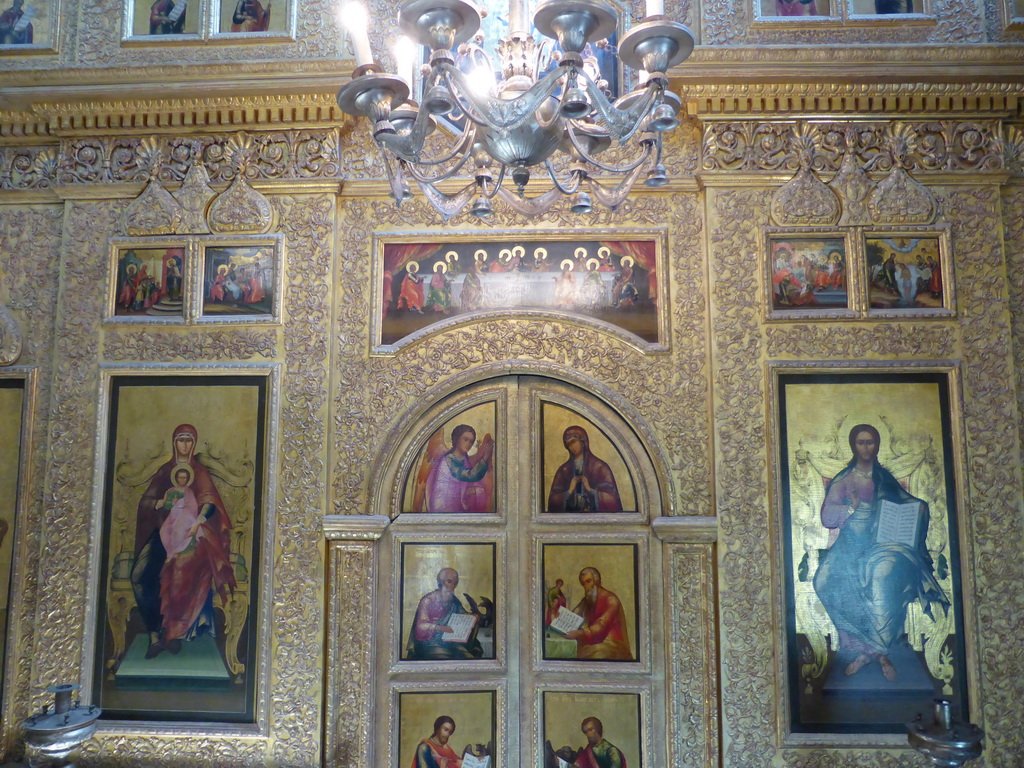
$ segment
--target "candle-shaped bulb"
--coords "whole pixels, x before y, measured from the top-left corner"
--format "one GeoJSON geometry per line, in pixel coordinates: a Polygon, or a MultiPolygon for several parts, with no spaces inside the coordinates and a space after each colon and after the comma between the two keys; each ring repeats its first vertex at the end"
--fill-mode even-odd
{"type": "Polygon", "coordinates": [[[394,48],[397,75],[406,81],[411,91],[414,89],[417,46],[409,37],[402,35],[397,37],[394,48]]]}
{"type": "Polygon", "coordinates": [[[366,10],[362,4],[354,2],[350,2],[342,6],[340,20],[342,25],[348,32],[357,66],[365,66],[374,63],[368,33],[368,22],[366,10]]]}
{"type": "Polygon", "coordinates": [[[647,17],[664,15],[664,0],[646,0],[646,13],[647,17]]]}

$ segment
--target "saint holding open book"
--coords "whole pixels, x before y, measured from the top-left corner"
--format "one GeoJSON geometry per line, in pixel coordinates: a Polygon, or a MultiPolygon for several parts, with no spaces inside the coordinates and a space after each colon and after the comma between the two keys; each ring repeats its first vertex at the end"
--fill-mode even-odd
{"type": "Polygon", "coordinates": [[[932,560],[925,544],[929,520],[928,504],[909,493],[877,459],[881,441],[877,428],[863,423],[852,428],[848,439],[853,455],[849,464],[829,482],[821,511],[821,522],[830,532],[830,547],[822,557],[813,581],[814,589],[839,633],[839,653],[845,661],[845,675],[854,675],[877,660],[886,681],[895,682],[898,672],[890,656],[903,645],[907,607],[916,600],[929,617],[934,603],[948,610],[950,602],[935,578],[932,560]]]}

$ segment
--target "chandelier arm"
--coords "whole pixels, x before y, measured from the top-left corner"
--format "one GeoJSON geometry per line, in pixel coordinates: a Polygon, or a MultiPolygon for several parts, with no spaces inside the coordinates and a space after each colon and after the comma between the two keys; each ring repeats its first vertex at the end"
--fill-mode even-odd
{"type": "Polygon", "coordinates": [[[453,217],[459,214],[468,204],[471,199],[476,188],[476,183],[472,182],[453,195],[448,195],[439,191],[430,183],[417,180],[417,183],[424,195],[431,204],[442,216],[446,222],[453,217]]]}
{"type": "MultiPolygon", "coordinates": [[[[463,138],[455,151],[443,160],[431,162],[423,162],[416,164],[409,163],[409,175],[419,182],[436,183],[453,177],[460,171],[472,155],[471,149],[472,145],[471,141],[463,138]],[[452,168],[434,177],[430,177],[419,171],[418,166],[424,166],[428,167],[435,166],[452,158],[460,151],[464,153],[458,163],[452,168]]],[[[469,133],[469,139],[475,134],[475,129],[469,133]]]]}
{"type": "MultiPolygon", "coordinates": [[[[415,158],[410,158],[399,155],[404,160],[414,165],[427,167],[440,165],[446,163],[461,153],[465,153],[467,158],[470,153],[466,152],[466,147],[472,145],[476,135],[476,128],[474,125],[472,130],[464,131],[458,142],[447,156],[436,160],[424,160],[417,154],[415,158]]],[[[460,169],[465,162],[465,156],[459,165],[460,169]]],[[[450,173],[440,178],[449,178],[452,174],[450,173]]]]}
{"type": "Polygon", "coordinates": [[[611,209],[617,208],[629,194],[638,179],[644,170],[643,166],[637,166],[613,188],[606,188],[594,179],[589,177],[589,189],[597,201],[611,209]]]}
{"type": "Polygon", "coordinates": [[[517,212],[527,216],[537,216],[546,213],[563,194],[556,186],[540,195],[532,198],[522,198],[507,189],[499,188],[497,192],[498,197],[517,212]]]}
{"type": "Polygon", "coordinates": [[[557,177],[550,158],[545,160],[545,166],[554,185],[560,190],[563,195],[569,195],[575,193],[579,188],[582,177],[581,174],[573,172],[570,174],[576,183],[564,187],[557,177]]]}
{"type": "Polygon", "coordinates": [[[493,189],[489,194],[487,191],[487,181],[481,179],[479,182],[481,188],[484,194],[487,199],[493,199],[501,187],[506,171],[506,166],[501,165],[497,181],[493,182],[493,189]]]}
{"type": "Polygon", "coordinates": [[[396,156],[411,163],[417,163],[431,124],[431,116],[421,109],[417,113],[412,127],[408,134],[386,133],[381,133],[376,139],[379,145],[386,148],[396,156]]]}
{"type": "Polygon", "coordinates": [[[622,167],[610,166],[600,162],[590,155],[579,141],[572,128],[572,123],[569,123],[568,135],[573,146],[580,155],[583,160],[608,173],[619,174],[624,174],[630,172],[650,159],[652,149],[653,141],[647,141],[643,142],[643,152],[637,161],[622,167]]]}
{"type": "Polygon", "coordinates": [[[626,141],[636,132],[644,118],[648,116],[662,90],[657,81],[650,81],[645,95],[625,110],[619,109],[612,105],[597,85],[585,72],[581,72],[592,104],[600,116],[599,124],[605,126],[612,137],[620,141],[626,141]]]}
{"type": "Polygon", "coordinates": [[[489,97],[478,98],[474,95],[463,73],[448,62],[442,62],[436,66],[447,83],[449,90],[458,99],[460,108],[471,121],[487,128],[510,130],[516,128],[532,117],[543,101],[553,93],[564,74],[558,67],[538,81],[525,93],[513,99],[504,99],[489,97]]]}
{"type": "Polygon", "coordinates": [[[387,153],[382,153],[383,160],[391,191],[391,195],[399,206],[405,197],[404,178],[402,167],[403,161],[397,158],[391,159],[387,153]]]}

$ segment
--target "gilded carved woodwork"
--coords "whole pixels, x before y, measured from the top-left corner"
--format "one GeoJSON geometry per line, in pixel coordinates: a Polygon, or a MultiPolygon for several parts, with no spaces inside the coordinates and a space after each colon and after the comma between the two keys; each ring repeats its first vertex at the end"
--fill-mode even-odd
{"type": "Polygon", "coordinates": [[[19,324],[17,320],[5,304],[0,303],[0,366],[10,365],[17,361],[21,354],[23,342],[23,335],[19,324]]]}
{"type": "Polygon", "coordinates": [[[817,127],[803,123],[795,125],[791,142],[798,167],[797,174],[774,193],[771,204],[771,215],[777,225],[833,225],[840,219],[841,211],[840,203],[832,189],[818,178],[811,170],[815,154],[822,142],[817,127]]]}
{"type": "MultiPolygon", "coordinates": [[[[848,153],[855,156],[846,163],[856,161],[864,171],[887,173],[901,164],[893,160],[893,150],[899,153],[904,167],[910,171],[982,172],[1003,170],[1005,165],[1003,131],[998,120],[987,119],[830,122],[814,123],[821,137],[819,147],[815,147],[810,168],[816,172],[830,173],[838,171],[848,153]]],[[[800,121],[774,121],[756,119],[705,123],[702,169],[706,171],[791,171],[800,167],[798,152],[802,150],[795,139],[804,128],[800,121]]]]}
{"type": "Polygon", "coordinates": [[[156,362],[180,360],[273,360],[279,356],[278,336],[277,332],[249,329],[222,330],[218,329],[183,332],[149,330],[143,335],[136,331],[125,331],[114,329],[106,332],[103,339],[103,355],[105,360],[125,362],[156,362]]]}
{"type": "Polygon", "coordinates": [[[884,323],[859,326],[814,324],[813,323],[770,326],[765,329],[766,351],[770,358],[821,358],[835,356],[848,358],[896,356],[900,357],[951,358],[959,348],[959,327],[949,324],[934,324],[884,323]]]}
{"type": "Polygon", "coordinates": [[[183,212],[179,203],[162,185],[157,179],[153,178],[148,183],[141,194],[126,207],[122,217],[121,229],[126,235],[133,236],[170,234],[179,230],[183,212]]]}
{"type": "Polygon", "coordinates": [[[200,151],[198,145],[193,145],[192,162],[179,189],[173,195],[181,209],[181,221],[178,228],[179,233],[205,234],[211,231],[205,217],[211,200],[217,195],[210,185],[210,178],[204,164],[196,161],[200,151]]]}
{"type": "MultiPolygon", "coordinates": [[[[1003,192],[1002,207],[1007,276],[1009,289],[1008,296],[1011,315],[1011,333],[1013,344],[1017,401],[1019,413],[1024,413],[1024,214],[1024,186],[1014,185],[1003,192]]],[[[1024,419],[1020,419],[1020,444],[1024,447],[1024,419]]]]}
{"type": "MultiPolygon", "coordinates": [[[[346,201],[342,214],[339,263],[346,276],[345,292],[337,302],[336,339],[335,454],[332,512],[364,510],[368,477],[355,478],[350,468],[371,466],[373,436],[388,432],[395,420],[413,402],[429,403],[426,393],[452,391],[459,376],[501,361],[510,361],[504,371],[545,373],[583,382],[584,388],[607,387],[611,396],[642,413],[658,413],[649,444],[662,446],[671,470],[671,482],[685,490],[686,514],[709,514],[710,494],[707,484],[706,426],[702,417],[707,388],[704,376],[703,288],[699,210],[695,200],[680,195],[675,206],[668,197],[643,196],[629,200],[618,213],[594,216],[592,233],[610,225],[651,227],[672,220],[679,230],[669,244],[670,282],[668,293],[675,315],[687,317],[672,337],[669,355],[648,356],[621,340],[565,320],[524,318],[511,324],[497,316],[486,316],[450,328],[408,345],[391,358],[370,358],[365,366],[346,366],[342,361],[365,358],[370,347],[367,324],[370,245],[372,234],[384,234],[390,227],[405,230],[440,226],[440,216],[420,199],[409,200],[400,210],[387,201],[346,201]]],[[[550,216],[546,226],[577,227],[576,219],[563,209],[550,216]]],[[[523,217],[502,215],[486,226],[526,227],[523,217]]],[[[467,216],[453,220],[453,226],[465,228],[472,220],[467,216]]]]}
{"type": "MultiPolygon", "coordinates": [[[[48,427],[52,351],[54,342],[53,314],[57,301],[57,282],[51,278],[58,271],[63,211],[59,206],[0,207],[0,285],[8,297],[7,307],[24,329],[21,364],[36,372],[34,397],[35,409],[23,433],[32,452],[24,464],[28,477],[23,479],[21,491],[25,496],[19,502],[24,514],[18,521],[15,545],[19,560],[12,581],[13,603],[8,616],[8,648],[33,648],[41,623],[38,605],[39,571],[42,554],[37,543],[44,508],[42,484],[47,470],[46,440],[48,427]]],[[[2,746],[8,754],[20,737],[19,722],[31,713],[30,699],[33,690],[30,652],[11,655],[5,670],[2,746]]]]}
{"type": "Polygon", "coordinates": [[[280,231],[286,235],[289,254],[284,296],[289,328],[282,341],[285,369],[280,428],[282,454],[277,474],[280,493],[274,539],[279,544],[274,554],[274,594],[290,596],[275,603],[270,622],[274,644],[268,705],[274,735],[266,758],[281,765],[306,765],[319,762],[323,661],[322,536],[319,529],[326,505],[327,474],[326,467],[330,308],[333,256],[332,237],[336,227],[334,196],[325,195],[278,196],[272,199],[280,231]]]}
{"type": "Polygon", "coordinates": [[[672,741],[671,752],[673,763],[681,768],[711,768],[718,765],[719,747],[717,738],[718,718],[718,682],[716,672],[717,647],[713,630],[715,613],[714,586],[714,549],[711,544],[672,543],[666,545],[664,556],[665,582],[671,586],[670,598],[672,607],[669,629],[669,704],[672,741]]]}

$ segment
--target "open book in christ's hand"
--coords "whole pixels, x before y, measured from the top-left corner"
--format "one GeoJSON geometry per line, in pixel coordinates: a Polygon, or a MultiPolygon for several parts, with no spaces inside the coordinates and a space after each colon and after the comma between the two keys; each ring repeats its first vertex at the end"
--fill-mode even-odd
{"type": "Polygon", "coordinates": [[[478,621],[478,616],[471,614],[451,614],[439,623],[448,626],[453,630],[451,633],[441,633],[441,639],[445,642],[454,642],[463,643],[468,641],[471,633],[478,621]]]}
{"type": "Polygon", "coordinates": [[[466,751],[462,758],[462,768],[490,768],[491,763],[491,759],[489,755],[478,757],[466,751]]]}
{"type": "Polygon", "coordinates": [[[572,631],[579,629],[584,623],[583,617],[569,610],[564,606],[560,606],[558,614],[550,624],[549,628],[560,634],[565,635],[572,631]]]}
{"type": "Polygon", "coordinates": [[[879,519],[875,540],[877,544],[900,543],[910,547],[916,547],[920,518],[920,502],[916,501],[901,503],[897,503],[887,500],[880,500],[879,505],[879,519]]]}

